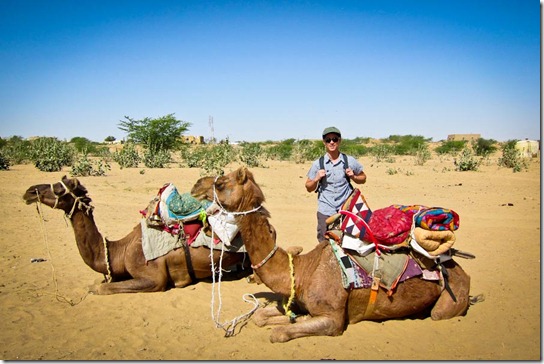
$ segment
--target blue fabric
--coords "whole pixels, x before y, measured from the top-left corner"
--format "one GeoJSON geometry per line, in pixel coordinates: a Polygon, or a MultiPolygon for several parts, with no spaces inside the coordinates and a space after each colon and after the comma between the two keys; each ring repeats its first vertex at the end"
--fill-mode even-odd
{"type": "MultiPolygon", "coordinates": [[[[348,168],[341,157],[337,160],[335,164],[331,161],[328,154],[324,155],[324,164],[326,175],[323,179],[318,195],[318,212],[330,216],[338,212],[344,201],[350,196],[352,189],[345,177],[345,169],[348,168]]],[[[348,165],[356,175],[363,171],[363,166],[353,157],[348,155],[348,165]]],[[[307,178],[314,179],[319,169],[319,159],[316,159],[307,174],[307,178]]]]}

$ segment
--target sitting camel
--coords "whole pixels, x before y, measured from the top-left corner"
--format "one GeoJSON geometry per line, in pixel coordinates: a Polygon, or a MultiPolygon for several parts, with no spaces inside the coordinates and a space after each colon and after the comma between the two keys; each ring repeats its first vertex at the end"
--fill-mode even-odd
{"type": "MultiPolygon", "coordinates": [[[[63,210],[72,223],[78,249],[85,263],[94,271],[104,274],[106,280],[97,286],[91,288],[91,292],[102,295],[121,293],[148,292],[163,291],[172,287],[184,287],[192,283],[197,279],[211,277],[210,249],[203,246],[191,248],[184,243],[182,248],[173,250],[166,254],[147,262],[142,248],[142,230],[140,224],[136,225],[132,231],[122,239],[114,241],[104,238],[96,226],[93,216],[93,206],[90,205],[91,199],[87,194],[87,190],[76,178],[68,179],[65,175],[61,181],[54,184],[40,184],[29,187],[23,197],[26,204],[41,203],[55,209],[63,210]]],[[[243,262],[245,253],[235,253],[224,251],[222,265],[226,267],[243,262]]],[[[213,259],[216,267],[222,253],[217,250],[213,250],[213,259]]]]}
{"type": "MultiPolygon", "coordinates": [[[[430,311],[433,320],[446,319],[465,314],[468,309],[470,278],[457,263],[451,260],[444,263],[449,277],[449,284],[457,302],[435,281],[428,281],[416,277],[408,279],[398,284],[393,295],[389,296],[383,287],[379,288],[371,310],[367,310],[371,294],[371,288],[345,289],[342,283],[341,270],[329,242],[322,242],[311,251],[305,254],[293,256],[276,245],[274,230],[269,221],[270,214],[262,205],[265,199],[251,172],[243,167],[231,173],[216,179],[212,189],[204,195],[214,197],[224,210],[231,212],[248,212],[237,215],[237,222],[254,270],[265,285],[285,298],[289,297],[292,304],[285,307],[268,306],[257,310],[253,318],[258,327],[270,324],[282,325],[274,328],[270,338],[271,342],[284,342],[297,338],[315,335],[341,335],[347,324],[367,320],[382,320],[415,316],[430,311]],[[303,316],[296,317],[285,315],[285,308],[288,312],[291,307],[303,316]]],[[[211,183],[205,177],[197,182],[193,190],[202,190],[211,183]]]]}

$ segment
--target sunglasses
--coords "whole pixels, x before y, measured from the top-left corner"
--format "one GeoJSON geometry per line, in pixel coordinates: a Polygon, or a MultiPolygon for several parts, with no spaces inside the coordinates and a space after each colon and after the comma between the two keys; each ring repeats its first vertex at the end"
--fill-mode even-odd
{"type": "Polygon", "coordinates": [[[335,143],[337,143],[339,140],[339,138],[335,137],[331,138],[327,138],[323,140],[327,143],[330,143],[331,141],[335,143]]]}

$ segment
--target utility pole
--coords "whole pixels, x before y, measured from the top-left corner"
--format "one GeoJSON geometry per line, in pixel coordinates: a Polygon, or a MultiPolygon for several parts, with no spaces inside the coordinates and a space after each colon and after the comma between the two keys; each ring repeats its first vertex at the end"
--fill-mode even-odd
{"type": "Polygon", "coordinates": [[[210,142],[211,144],[215,144],[214,131],[213,121],[213,117],[211,116],[209,116],[209,124],[211,135],[210,142]]]}

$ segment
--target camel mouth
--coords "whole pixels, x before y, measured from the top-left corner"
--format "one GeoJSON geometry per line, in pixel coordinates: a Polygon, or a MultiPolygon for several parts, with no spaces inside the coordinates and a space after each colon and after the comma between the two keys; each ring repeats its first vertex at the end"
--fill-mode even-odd
{"type": "Polygon", "coordinates": [[[36,190],[34,189],[32,190],[28,189],[23,196],[23,199],[27,205],[29,205],[38,201],[38,194],[36,190]]]}

